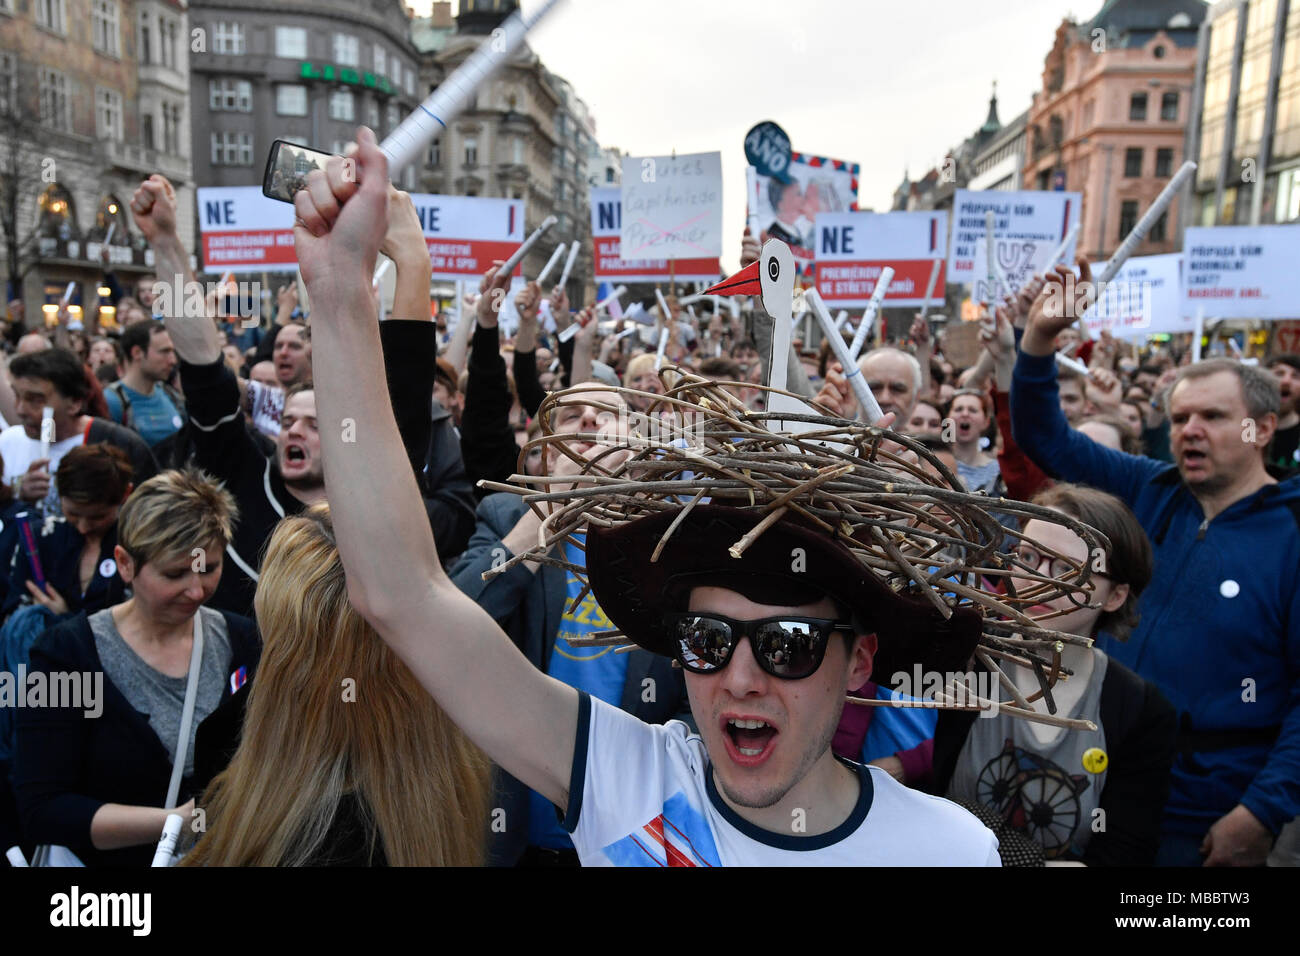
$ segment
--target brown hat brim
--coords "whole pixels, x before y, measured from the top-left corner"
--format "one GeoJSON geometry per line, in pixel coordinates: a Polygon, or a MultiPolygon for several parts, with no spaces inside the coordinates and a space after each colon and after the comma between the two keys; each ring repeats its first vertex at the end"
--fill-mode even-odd
{"type": "Polygon", "coordinates": [[[982,614],[969,608],[954,610],[947,621],[929,601],[897,593],[843,544],[789,516],[765,530],[737,559],[728,550],[763,519],[765,512],[718,505],[701,505],[694,508],[669,539],[657,561],[650,560],[668,526],[681,512],[673,508],[610,528],[591,526],[586,539],[586,571],[595,597],[604,612],[629,640],[654,653],[673,657],[673,643],[663,624],[664,613],[686,610],[692,587],[711,585],[734,590],[753,602],[776,607],[798,607],[828,596],[847,606],[878,639],[872,678],[883,683],[897,671],[910,671],[915,666],[942,672],[965,670],[981,634],[982,614]]]}

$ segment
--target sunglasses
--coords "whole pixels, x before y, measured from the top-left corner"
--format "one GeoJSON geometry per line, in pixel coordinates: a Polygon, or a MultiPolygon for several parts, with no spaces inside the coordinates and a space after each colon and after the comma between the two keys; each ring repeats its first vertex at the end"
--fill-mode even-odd
{"type": "Polygon", "coordinates": [[[825,619],[782,616],[750,621],[737,621],[717,614],[678,613],[665,615],[665,622],[673,644],[674,656],[685,670],[699,674],[716,674],[728,664],[741,637],[749,637],[754,658],[765,673],[781,679],[796,680],[810,676],[820,667],[831,635],[837,631],[854,633],[853,625],[825,619]]]}

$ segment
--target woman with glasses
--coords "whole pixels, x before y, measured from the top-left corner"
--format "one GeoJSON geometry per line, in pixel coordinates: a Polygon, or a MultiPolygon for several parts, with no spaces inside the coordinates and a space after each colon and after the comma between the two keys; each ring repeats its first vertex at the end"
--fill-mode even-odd
{"type": "MultiPolygon", "coordinates": [[[[1077,731],[986,713],[947,711],[940,714],[934,740],[933,791],[961,803],[978,806],[999,820],[1004,865],[1017,831],[1042,850],[1042,858],[1094,865],[1150,865],[1154,862],[1174,751],[1176,723],[1174,709],[1155,687],[1096,648],[1064,644],[1061,660],[1069,676],[1053,688],[1056,715],[1092,721],[1097,731],[1077,731]]],[[[1087,487],[1059,484],[1035,497],[1034,503],[1062,512],[1102,532],[1113,546],[1108,554],[1090,554],[1085,541],[1063,525],[1030,519],[1014,554],[1023,572],[1060,579],[1075,574],[1084,563],[1092,567],[1093,594],[1069,594],[1023,610],[1045,627],[1096,640],[1102,633],[1124,641],[1136,625],[1138,598],[1151,576],[1151,547],[1140,525],[1121,499],[1087,487]]],[[[1027,668],[1003,666],[1026,699],[1038,690],[1037,678],[1027,668]]],[[[1036,582],[1028,576],[1015,579],[1017,593],[1028,598],[1036,582]]],[[[1030,702],[1039,713],[1051,712],[1042,698],[1030,702]]]]}

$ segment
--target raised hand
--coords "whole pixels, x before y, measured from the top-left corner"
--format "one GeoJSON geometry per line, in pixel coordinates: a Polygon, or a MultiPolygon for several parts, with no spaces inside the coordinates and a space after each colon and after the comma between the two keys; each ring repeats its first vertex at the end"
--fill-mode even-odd
{"type": "Polygon", "coordinates": [[[130,206],[134,222],[146,239],[152,243],[161,235],[172,235],[176,234],[177,214],[175,190],[166,178],[158,174],[153,174],[143,182],[133,195],[130,206]]]}
{"type": "Polygon", "coordinates": [[[505,261],[497,260],[485,273],[479,287],[480,294],[475,305],[477,321],[480,327],[493,328],[497,327],[501,303],[508,290],[511,279],[510,275],[502,270],[505,261]]]}
{"type": "Polygon", "coordinates": [[[742,241],[740,263],[741,269],[758,260],[761,254],[761,242],[759,238],[752,236],[750,230],[746,227],[742,241]]]}
{"type": "Polygon", "coordinates": [[[828,365],[825,382],[813,400],[826,407],[834,417],[845,418],[853,417],[856,407],[856,402],[840,362],[833,362],[828,365]]]}
{"type": "Polygon", "coordinates": [[[297,258],[314,303],[323,299],[347,302],[359,288],[369,290],[380,245],[387,231],[388,183],[387,157],[381,152],[372,131],[362,126],[358,131],[356,154],[348,158],[330,157],[324,171],[314,170],[307,176],[305,186],[293,195],[296,218],[294,229],[297,258]]]}
{"type": "Polygon", "coordinates": [[[397,189],[389,184],[387,196],[387,208],[388,228],[378,249],[400,268],[404,265],[417,265],[428,260],[428,247],[424,237],[423,229],[409,194],[397,189]]]}
{"type": "Polygon", "coordinates": [[[534,280],[530,280],[515,296],[515,305],[520,317],[521,329],[524,323],[535,323],[541,299],[540,285],[534,280]]]}
{"type": "Polygon", "coordinates": [[[1068,266],[1059,265],[1047,277],[1043,288],[1031,307],[1026,330],[1021,343],[1021,350],[1030,355],[1043,356],[1053,354],[1055,337],[1063,330],[1071,326],[1092,304],[1095,296],[1090,267],[1086,259],[1078,258],[1081,276],[1076,280],[1068,266]]]}

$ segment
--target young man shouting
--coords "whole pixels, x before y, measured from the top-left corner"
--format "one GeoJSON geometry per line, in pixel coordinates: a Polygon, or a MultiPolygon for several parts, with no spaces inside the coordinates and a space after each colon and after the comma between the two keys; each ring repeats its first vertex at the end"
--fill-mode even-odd
{"type": "MultiPolygon", "coordinates": [[[[718,552],[736,539],[714,527],[718,520],[736,527],[757,519],[724,507],[705,509],[677,530],[681,543],[658,563],[678,575],[659,586],[636,574],[651,567],[642,542],[667,527],[664,514],[587,537],[594,596],[631,639],[681,662],[701,736],[691,736],[680,722],[654,728],[535,669],[481,607],[460,592],[442,570],[385,393],[376,329],[368,318],[370,278],[386,224],[387,163],[369,129],[361,129],[353,169],[334,159],[295,196],[297,254],[314,304],[314,358],[326,482],[351,600],[457,723],[496,762],[560,809],[582,862],[591,865],[998,865],[996,838],[957,805],[908,790],[882,772],[838,762],[829,749],[847,691],[866,682],[877,650],[874,621],[898,609],[874,605],[888,589],[838,543],[806,529],[782,528],[781,536],[765,534],[722,574],[718,552]],[[817,572],[792,577],[788,546],[792,540],[804,541],[817,572]],[[777,572],[773,554],[784,546],[787,573],[777,572]],[[354,423],[353,442],[342,441],[341,421],[354,423]]],[[[496,275],[483,293],[500,296],[510,278],[496,275]]],[[[600,455],[599,445],[588,443],[581,455],[600,455]]]]}

